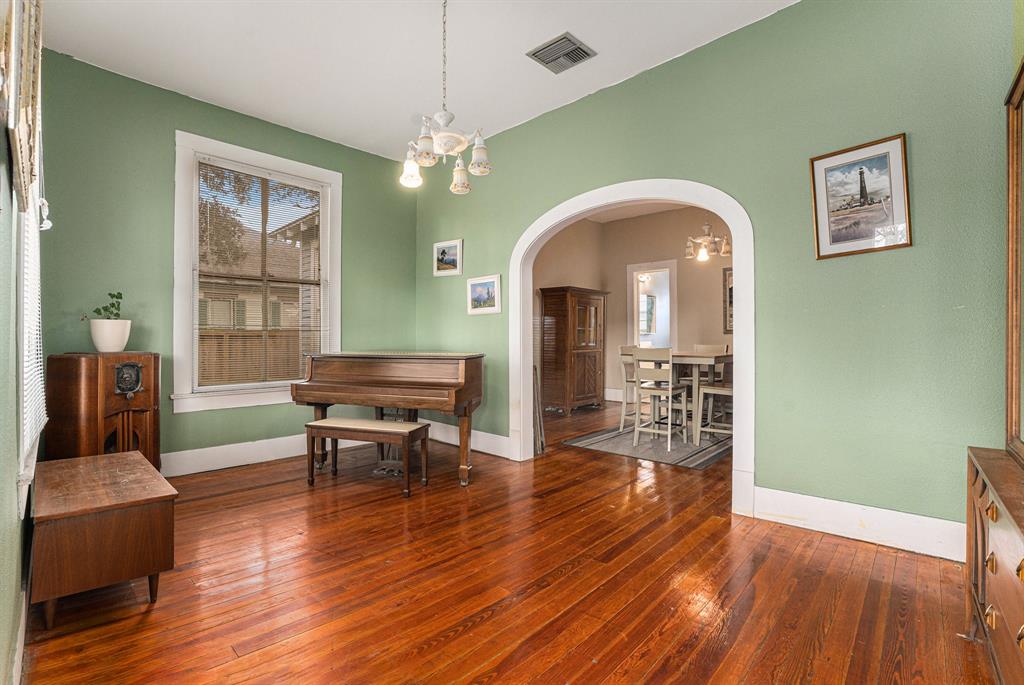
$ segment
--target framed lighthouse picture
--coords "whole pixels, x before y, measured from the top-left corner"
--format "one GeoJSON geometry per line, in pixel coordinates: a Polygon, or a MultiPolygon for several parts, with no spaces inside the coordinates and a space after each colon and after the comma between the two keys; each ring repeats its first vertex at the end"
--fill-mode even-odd
{"type": "Polygon", "coordinates": [[[810,163],[816,258],[822,259],[911,246],[911,233],[906,153],[906,135],[902,133],[890,137],[812,158],[810,163]]]}

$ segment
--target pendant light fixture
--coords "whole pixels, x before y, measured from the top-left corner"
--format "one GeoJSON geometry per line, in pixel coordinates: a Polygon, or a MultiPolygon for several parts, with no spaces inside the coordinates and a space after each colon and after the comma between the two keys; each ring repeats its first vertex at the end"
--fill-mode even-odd
{"type": "Polygon", "coordinates": [[[403,166],[403,172],[399,180],[402,185],[411,188],[419,187],[423,181],[418,167],[432,168],[440,159],[446,165],[448,156],[455,157],[450,192],[459,195],[465,195],[471,191],[468,175],[487,176],[492,169],[486,144],[480,129],[469,135],[451,125],[455,117],[447,108],[447,0],[442,0],[442,87],[441,110],[430,116],[423,116],[421,130],[415,142],[411,142],[403,166]],[[471,160],[467,168],[461,153],[469,147],[473,141],[471,160]]]}
{"type": "Polygon", "coordinates": [[[711,256],[719,255],[725,257],[731,256],[731,246],[727,237],[718,237],[713,234],[710,221],[706,220],[703,226],[704,235],[688,238],[685,253],[685,259],[695,259],[700,262],[707,262],[711,256]]]}

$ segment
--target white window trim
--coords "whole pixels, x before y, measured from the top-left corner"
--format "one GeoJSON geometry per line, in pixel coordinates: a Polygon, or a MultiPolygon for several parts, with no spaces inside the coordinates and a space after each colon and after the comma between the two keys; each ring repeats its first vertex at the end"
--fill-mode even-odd
{"type": "Polygon", "coordinates": [[[261,384],[228,389],[222,387],[207,391],[195,391],[193,349],[193,271],[195,255],[195,221],[196,157],[214,157],[272,172],[277,176],[291,176],[323,185],[327,202],[328,231],[321,233],[321,273],[326,275],[327,285],[322,291],[321,319],[328,325],[322,330],[321,351],[326,353],[341,351],[341,205],[342,173],[248,149],[181,131],[176,131],[175,182],[173,321],[173,412],[180,413],[217,409],[287,403],[291,402],[290,382],[261,384]]]}

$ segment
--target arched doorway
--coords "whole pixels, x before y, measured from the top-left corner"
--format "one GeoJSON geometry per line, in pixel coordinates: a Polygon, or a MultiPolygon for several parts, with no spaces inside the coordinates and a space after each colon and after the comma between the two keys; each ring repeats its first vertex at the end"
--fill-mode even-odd
{"type": "Polygon", "coordinates": [[[680,179],[646,179],[619,183],[591,190],[565,201],[543,214],[522,234],[513,251],[509,271],[509,437],[513,459],[525,460],[533,457],[533,402],[532,369],[534,363],[532,339],[533,303],[533,262],[541,247],[561,229],[596,210],[644,202],[672,202],[704,208],[718,215],[728,226],[732,234],[734,290],[734,411],[732,508],[735,513],[753,516],[755,455],[754,450],[754,284],[753,229],[748,215],[736,200],[722,191],[704,184],[680,179]]]}

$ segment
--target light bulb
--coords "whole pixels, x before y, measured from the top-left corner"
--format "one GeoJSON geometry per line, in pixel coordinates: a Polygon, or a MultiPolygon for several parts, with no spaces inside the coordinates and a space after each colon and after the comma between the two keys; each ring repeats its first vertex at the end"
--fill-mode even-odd
{"type": "Polygon", "coordinates": [[[417,188],[422,184],[423,180],[419,170],[419,166],[415,160],[413,150],[409,149],[403,165],[403,173],[399,180],[401,185],[410,188],[417,188]]]}
{"type": "Polygon", "coordinates": [[[437,156],[433,150],[434,145],[432,136],[429,127],[426,123],[426,118],[424,118],[424,123],[416,143],[414,159],[419,166],[427,167],[431,167],[437,163],[437,156]]]}
{"type": "Polygon", "coordinates": [[[462,195],[469,193],[471,189],[466,168],[462,157],[460,153],[457,158],[453,171],[453,179],[449,189],[453,194],[462,195]]]}
{"type": "Polygon", "coordinates": [[[709,260],[709,256],[708,251],[706,246],[702,244],[698,251],[696,258],[698,262],[705,262],[709,260]]]}

